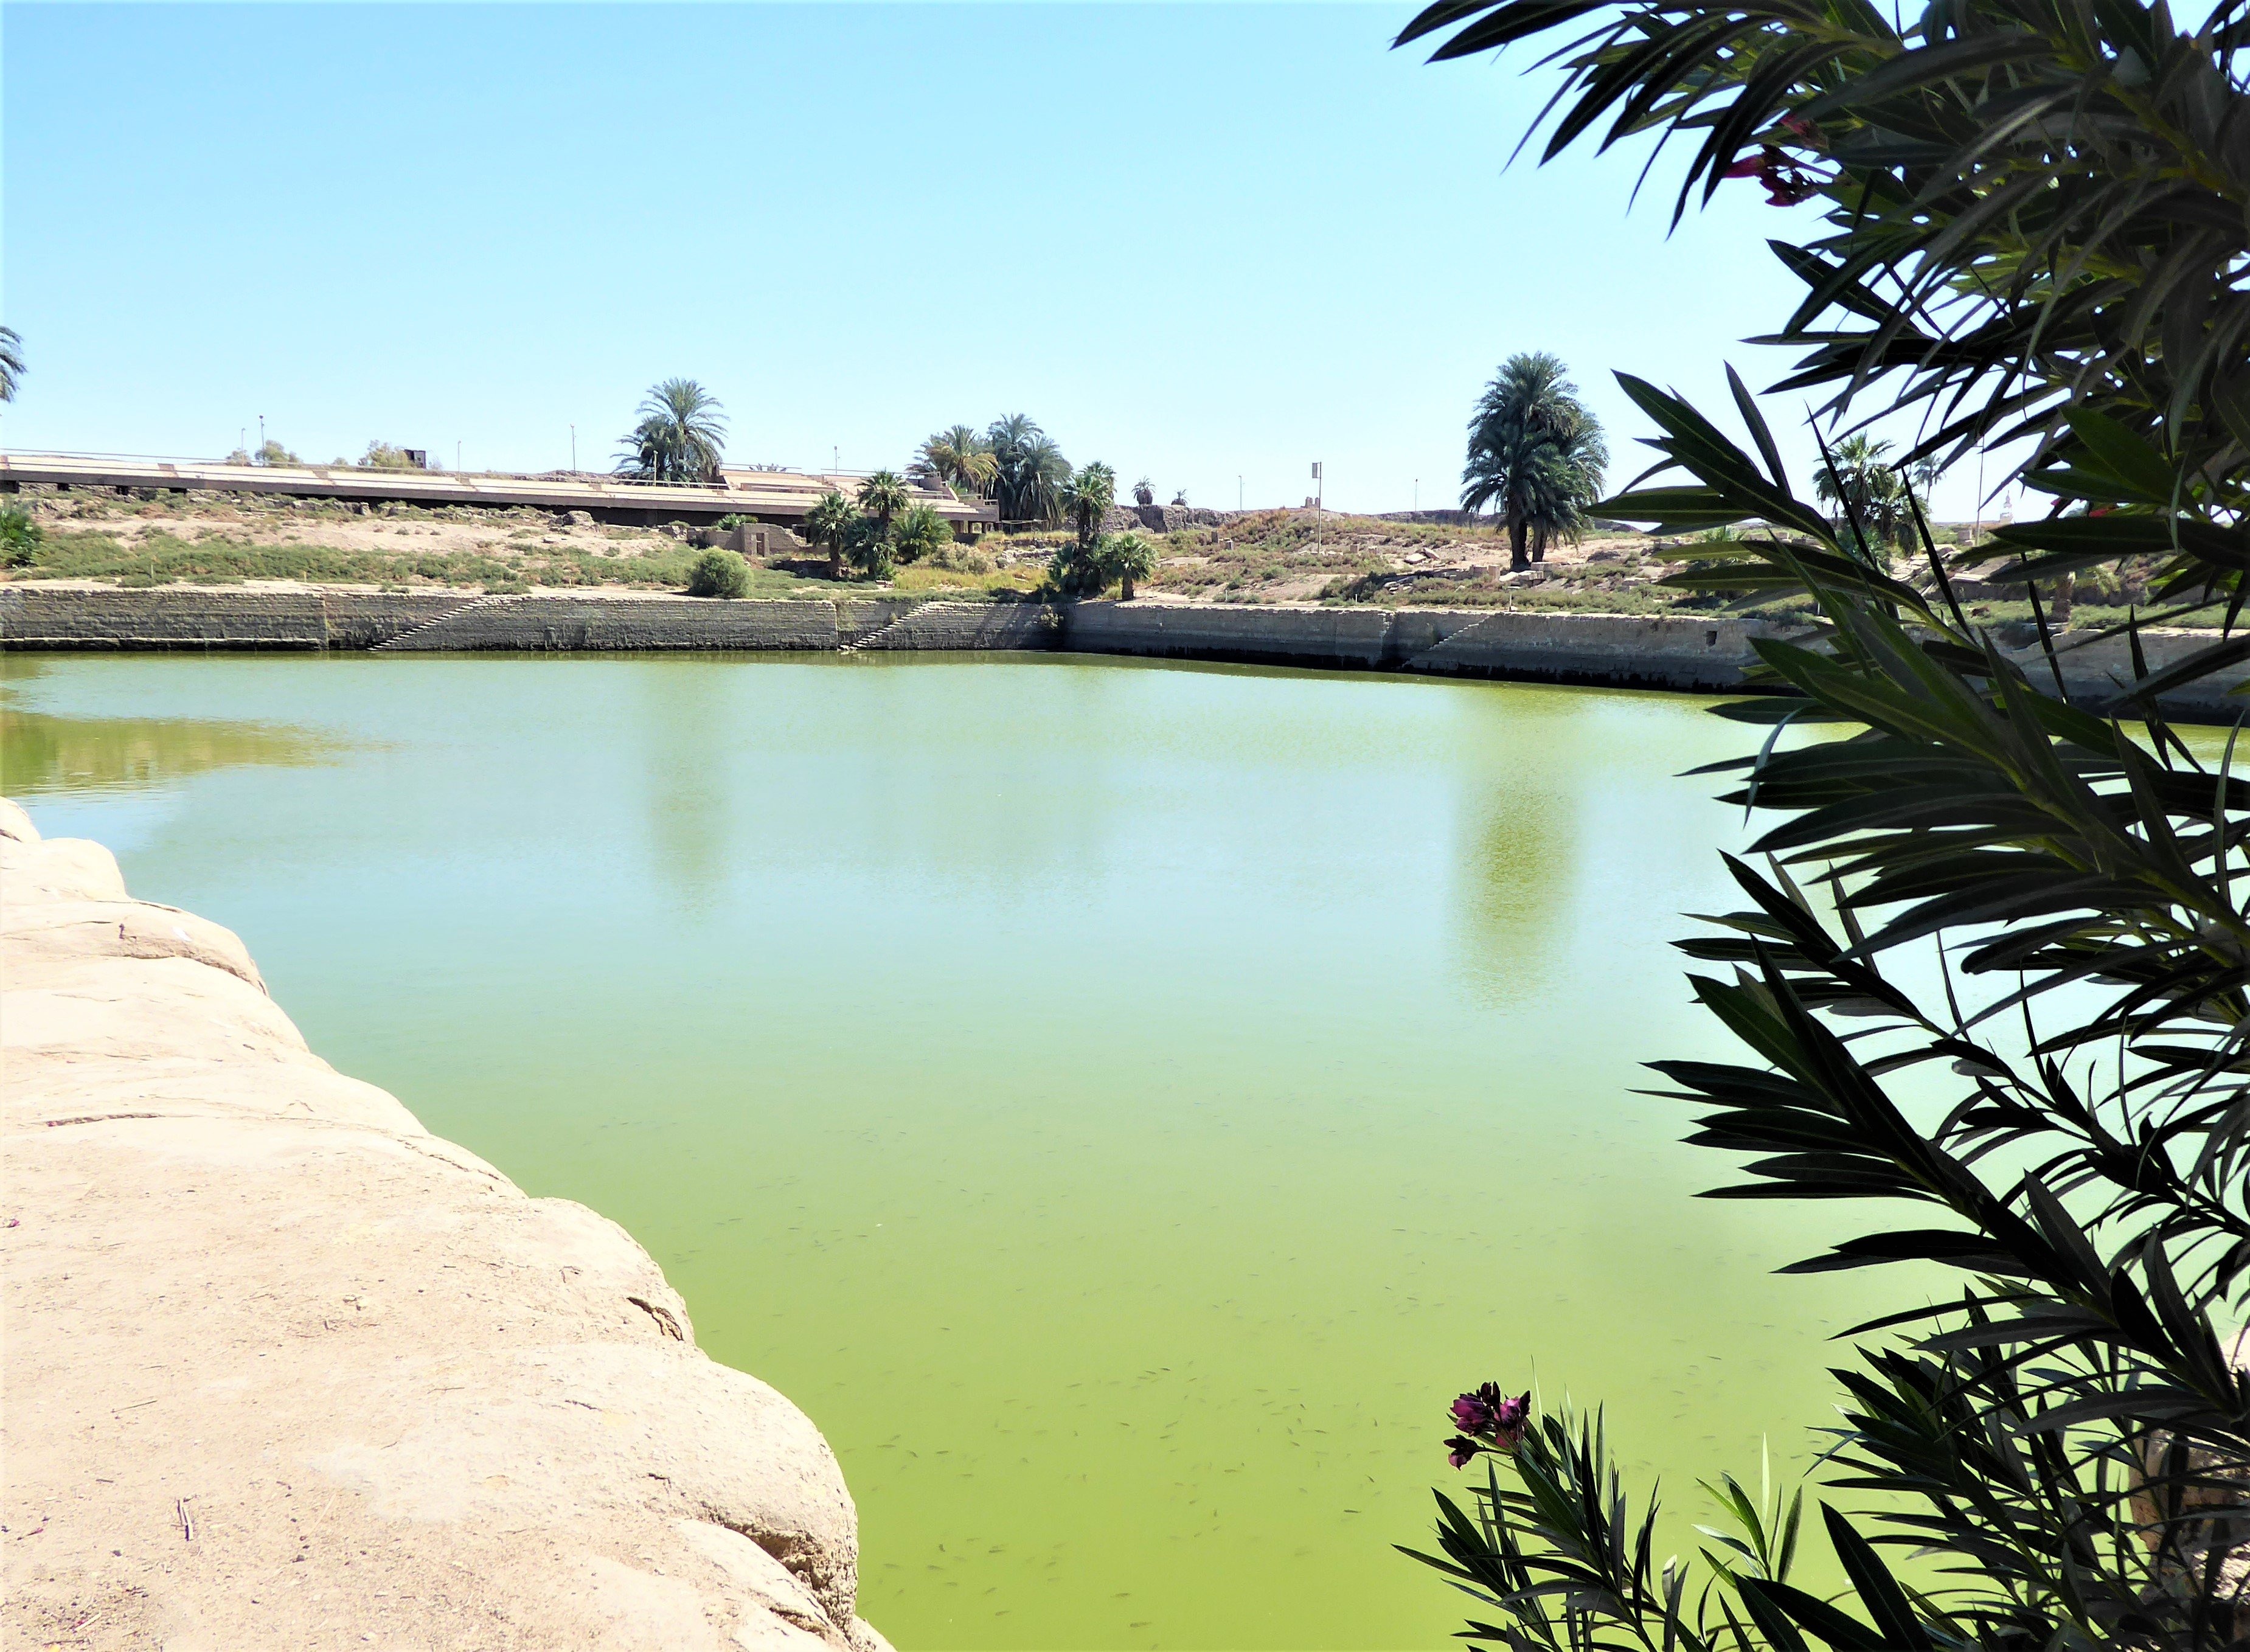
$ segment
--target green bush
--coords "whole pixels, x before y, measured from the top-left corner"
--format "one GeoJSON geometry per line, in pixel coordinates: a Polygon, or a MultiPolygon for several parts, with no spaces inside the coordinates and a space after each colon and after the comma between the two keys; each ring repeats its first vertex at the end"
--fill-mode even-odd
{"type": "Polygon", "coordinates": [[[687,591],[691,596],[736,598],[746,595],[749,584],[749,570],[742,556],[732,550],[715,548],[707,550],[696,557],[690,572],[687,591]]]}
{"type": "Polygon", "coordinates": [[[13,568],[30,564],[34,559],[37,550],[45,536],[43,529],[20,507],[0,508],[0,566],[13,568]]]}

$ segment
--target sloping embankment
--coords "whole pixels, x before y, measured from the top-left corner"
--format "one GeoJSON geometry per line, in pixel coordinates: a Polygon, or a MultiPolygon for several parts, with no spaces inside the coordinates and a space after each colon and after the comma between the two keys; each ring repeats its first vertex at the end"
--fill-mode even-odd
{"type": "MultiPolygon", "coordinates": [[[[0,649],[349,649],[380,652],[724,650],[771,651],[1041,650],[1713,692],[1738,688],[1756,662],[1755,640],[1791,633],[1766,621],[1699,614],[1633,617],[1530,612],[1099,601],[1058,605],[929,600],[908,598],[720,601],[633,592],[465,596],[449,593],[167,587],[134,591],[77,584],[0,584],[0,649]]],[[[2103,702],[2132,680],[2128,642],[2064,634],[2064,682],[2073,697],[2103,702]]],[[[2239,666],[2164,702],[2177,715],[2230,718],[2240,707],[2226,694],[2250,674],[2239,666]]],[[[2214,639],[2214,632],[2143,632],[2143,647],[2153,672],[2214,639]]],[[[2013,653],[2042,689],[2053,680],[2036,647],[2013,653]]]]}
{"type": "Polygon", "coordinates": [[[309,1052],[233,934],[183,911],[128,898],[110,854],[93,842],[40,840],[19,808],[0,799],[0,1052],[5,1058],[5,1586],[0,1643],[208,1652],[322,1648],[697,1649],[763,1648],[880,1652],[881,1638],[855,1618],[857,1517],[832,1454],[805,1416],[765,1384],[708,1360],[658,1267],[622,1229],[576,1203],[527,1197],[490,1165],[427,1132],[390,1095],[339,1075],[309,1052]]]}

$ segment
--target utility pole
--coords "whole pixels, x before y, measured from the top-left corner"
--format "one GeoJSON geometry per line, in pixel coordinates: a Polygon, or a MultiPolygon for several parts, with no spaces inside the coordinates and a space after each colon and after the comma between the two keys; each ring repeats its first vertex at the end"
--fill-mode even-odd
{"type": "Polygon", "coordinates": [[[1314,502],[1314,518],[1315,531],[1315,553],[1320,552],[1322,542],[1322,517],[1324,508],[1324,485],[1322,480],[1322,463],[1315,460],[1311,466],[1311,476],[1315,483],[1315,494],[1314,502]]]}
{"type": "Polygon", "coordinates": [[[266,418],[262,413],[259,416],[260,429],[260,456],[264,452],[266,441],[266,418]]]}
{"type": "Polygon", "coordinates": [[[457,453],[456,474],[459,473],[461,467],[461,458],[462,444],[460,439],[457,438],[457,453]]]}
{"type": "Polygon", "coordinates": [[[1971,533],[1970,546],[1974,547],[1981,535],[1981,514],[1984,498],[1984,449],[1980,446],[1978,452],[1978,462],[1976,516],[1971,533]]]}

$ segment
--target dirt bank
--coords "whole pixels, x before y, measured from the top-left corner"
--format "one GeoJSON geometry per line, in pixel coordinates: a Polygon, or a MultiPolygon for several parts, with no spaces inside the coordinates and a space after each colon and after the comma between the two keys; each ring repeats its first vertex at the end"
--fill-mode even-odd
{"type": "Polygon", "coordinates": [[[390,1095],[337,1074],[308,1051],[233,934],[185,912],[128,898],[109,852],[84,840],[41,840],[18,807],[0,799],[0,1051],[5,1061],[7,1183],[0,1226],[6,1301],[4,1601],[0,1641],[11,1645],[235,1652],[238,1649],[814,1649],[880,1652],[882,1639],[855,1617],[857,1517],[832,1454],[806,1418],[773,1389],[701,1353],[683,1303],[625,1232],[578,1204],[527,1197],[493,1168],[426,1131],[390,1095]]]}

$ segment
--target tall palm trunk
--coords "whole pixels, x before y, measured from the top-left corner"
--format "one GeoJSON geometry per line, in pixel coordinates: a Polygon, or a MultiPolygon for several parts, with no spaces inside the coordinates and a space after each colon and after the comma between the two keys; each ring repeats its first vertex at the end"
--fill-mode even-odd
{"type": "Polygon", "coordinates": [[[829,576],[832,580],[840,581],[844,577],[842,542],[839,537],[829,541],[829,576]]]}
{"type": "Polygon", "coordinates": [[[1121,601],[1129,602],[1135,599],[1135,587],[1134,577],[1131,572],[1128,571],[1121,575],[1121,601]]]}
{"type": "Polygon", "coordinates": [[[1511,548],[1511,572],[1528,570],[1531,565],[1526,551],[1527,522],[1520,505],[1511,505],[1507,520],[1511,548]]]}

